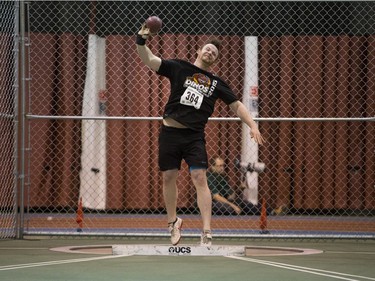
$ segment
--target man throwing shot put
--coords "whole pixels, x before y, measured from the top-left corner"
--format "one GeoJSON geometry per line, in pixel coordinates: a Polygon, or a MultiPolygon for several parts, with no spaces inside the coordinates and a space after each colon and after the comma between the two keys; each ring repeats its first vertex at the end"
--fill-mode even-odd
{"type": "Polygon", "coordinates": [[[160,75],[167,77],[170,81],[170,95],[164,110],[163,121],[159,137],[159,167],[162,172],[163,192],[167,212],[168,228],[171,235],[171,241],[173,245],[177,245],[181,237],[181,229],[183,221],[176,215],[177,195],[177,189],[176,182],[182,159],[188,164],[192,180],[197,192],[197,202],[202,218],[203,226],[200,245],[209,247],[212,243],[211,224],[211,213],[212,203],[211,194],[207,184],[206,171],[208,167],[208,160],[205,142],[205,126],[209,118],[213,113],[216,100],[221,98],[240,119],[250,127],[251,136],[259,145],[264,142],[256,124],[247,109],[238,99],[226,82],[209,71],[210,67],[218,60],[220,48],[220,41],[214,40],[206,43],[198,50],[196,59],[193,64],[189,62],[177,59],[163,59],[153,54],[146,44],[147,39],[152,35],[144,24],[137,35],[136,40],[137,51],[143,63],[160,75]]]}

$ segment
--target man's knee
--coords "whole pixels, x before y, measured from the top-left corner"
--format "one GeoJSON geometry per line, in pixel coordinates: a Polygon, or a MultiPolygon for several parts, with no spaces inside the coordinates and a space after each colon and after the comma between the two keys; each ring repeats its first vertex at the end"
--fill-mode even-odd
{"type": "Polygon", "coordinates": [[[169,171],[165,171],[162,173],[163,177],[163,184],[166,185],[172,184],[176,182],[177,177],[178,173],[178,170],[167,170],[169,171]]]}
{"type": "Polygon", "coordinates": [[[207,186],[207,182],[206,171],[205,169],[195,169],[191,171],[191,176],[193,183],[197,186],[207,186]]]}

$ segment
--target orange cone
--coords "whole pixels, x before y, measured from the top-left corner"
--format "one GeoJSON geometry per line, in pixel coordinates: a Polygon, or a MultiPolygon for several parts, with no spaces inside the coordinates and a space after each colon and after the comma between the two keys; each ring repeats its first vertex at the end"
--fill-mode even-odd
{"type": "Polygon", "coordinates": [[[82,201],[82,197],[80,197],[80,198],[77,211],[76,216],[76,221],[79,227],[77,228],[77,232],[82,232],[83,224],[83,212],[82,201]]]}
{"type": "Polygon", "coordinates": [[[269,234],[269,231],[267,229],[267,213],[266,202],[265,198],[262,198],[262,204],[260,218],[260,229],[261,229],[260,233],[263,234],[269,234]]]}

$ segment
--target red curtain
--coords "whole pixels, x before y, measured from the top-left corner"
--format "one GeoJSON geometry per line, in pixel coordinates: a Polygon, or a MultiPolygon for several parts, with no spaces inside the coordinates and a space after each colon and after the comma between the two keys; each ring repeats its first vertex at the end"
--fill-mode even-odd
{"type": "MultiPolygon", "coordinates": [[[[30,165],[30,192],[26,198],[33,206],[38,207],[49,206],[53,207],[62,206],[74,206],[78,203],[79,187],[80,153],[81,122],[74,120],[42,120],[29,121],[30,131],[31,152],[30,165]]],[[[31,112],[38,115],[68,116],[81,115],[81,104],[84,84],[86,55],[85,37],[68,34],[55,35],[49,34],[30,34],[31,42],[36,44],[32,50],[30,59],[32,76],[30,104],[31,112]]]]}
{"type": "MultiPolygon", "coordinates": [[[[375,167],[373,154],[375,141],[373,124],[350,122],[305,123],[283,122],[261,122],[261,130],[268,142],[260,149],[261,160],[267,164],[268,172],[260,177],[260,193],[271,198],[270,205],[291,204],[297,208],[375,208],[373,184],[375,167]]],[[[260,117],[344,117],[357,116],[352,109],[363,108],[362,116],[374,116],[374,70],[374,36],[367,37],[331,36],[285,36],[276,38],[260,38],[259,45],[260,71],[260,117]]],[[[107,160],[107,208],[112,209],[154,209],[163,207],[161,180],[157,165],[157,139],[160,121],[111,121],[107,121],[107,160]]],[[[70,34],[53,35],[47,34],[31,34],[32,49],[31,56],[31,113],[42,115],[81,115],[82,99],[85,75],[87,38],[70,34]]],[[[31,184],[29,201],[32,207],[51,206],[77,206],[79,192],[81,121],[33,120],[30,124],[32,154],[30,165],[31,184]]],[[[108,116],[161,116],[169,93],[169,81],[159,77],[142,64],[135,51],[134,36],[113,35],[107,37],[107,68],[108,116]]],[[[240,97],[243,91],[244,51],[243,38],[235,36],[222,36],[223,46],[222,57],[213,72],[226,79],[240,97]]],[[[207,127],[207,145],[209,155],[220,154],[227,157],[228,163],[232,163],[240,153],[241,125],[237,123],[222,123],[211,121],[207,127]]],[[[197,48],[206,40],[208,36],[191,36],[178,34],[152,38],[149,44],[154,52],[164,58],[180,58],[193,62],[197,48]]],[[[186,166],[183,166],[179,180],[179,208],[190,207],[195,204],[195,191],[191,183],[186,166]]],[[[213,116],[233,116],[220,101],[213,116]]],[[[231,180],[234,185],[234,172],[230,171],[231,180]]]]}
{"type": "MultiPolygon", "coordinates": [[[[375,172],[374,153],[374,129],[372,123],[344,122],[293,122],[271,123],[262,123],[262,129],[268,142],[262,149],[263,160],[273,163],[268,177],[262,177],[261,185],[265,194],[271,194],[275,205],[292,203],[294,207],[303,209],[332,208],[342,209],[349,208],[354,209],[375,208],[375,196],[373,188],[375,172]]],[[[260,38],[260,87],[261,107],[260,116],[265,117],[358,117],[375,115],[374,96],[374,36],[365,37],[341,36],[285,36],[274,38],[260,38]]]]}

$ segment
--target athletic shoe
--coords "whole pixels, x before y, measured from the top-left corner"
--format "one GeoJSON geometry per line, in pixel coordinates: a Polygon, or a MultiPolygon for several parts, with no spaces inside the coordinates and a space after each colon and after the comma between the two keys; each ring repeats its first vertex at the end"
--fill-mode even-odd
{"type": "Polygon", "coordinates": [[[200,245],[206,247],[210,247],[212,244],[212,236],[211,232],[203,232],[201,236],[201,241],[200,245]]]}
{"type": "Polygon", "coordinates": [[[168,228],[171,235],[171,242],[173,245],[177,245],[179,242],[181,238],[181,230],[183,222],[183,220],[177,217],[175,222],[174,223],[170,223],[168,228]]]}

